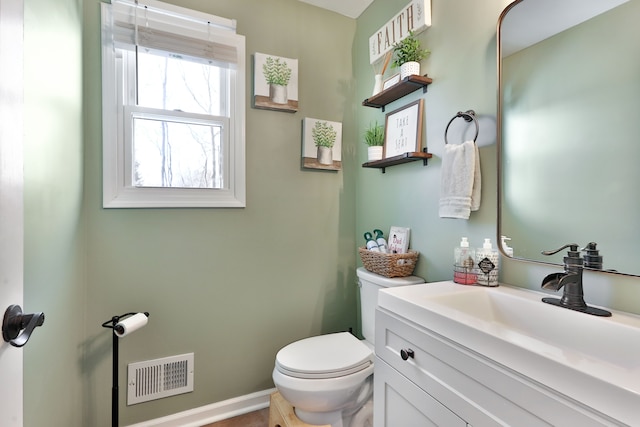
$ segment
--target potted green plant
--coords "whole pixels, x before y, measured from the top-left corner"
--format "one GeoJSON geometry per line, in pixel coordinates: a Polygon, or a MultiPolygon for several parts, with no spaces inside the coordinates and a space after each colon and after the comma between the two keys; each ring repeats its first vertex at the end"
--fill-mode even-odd
{"type": "Polygon", "coordinates": [[[267,57],[266,61],[263,65],[263,74],[268,85],[269,83],[270,99],[273,103],[283,104],[287,104],[288,102],[287,86],[291,77],[292,71],[289,67],[286,61],[280,58],[267,57]]]}
{"type": "Polygon", "coordinates": [[[420,42],[411,30],[406,38],[393,45],[394,59],[391,66],[396,67],[400,67],[401,79],[403,79],[409,75],[420,74],[420,61],[428,56],[431,52],[427,49],[423,49],[420,42]]]}
{"type": "Polygon", "coordinates": [[[332,151],[337,135],[337,131],[329,124],[327,122],[317,121],[311,131],[312,136],[314,143],[317,148],[317,159],[320,164],[329,165],[333,163],[332,151]]]}
{"type": "Polygon", "coordinates": [[[384,127],[376,121],[375,124],[370,124],[369,128],[365,130],[364,135],[364,142],[368,147],[368,161],[373,161],[382,159],[384,140],[384,127]]]}

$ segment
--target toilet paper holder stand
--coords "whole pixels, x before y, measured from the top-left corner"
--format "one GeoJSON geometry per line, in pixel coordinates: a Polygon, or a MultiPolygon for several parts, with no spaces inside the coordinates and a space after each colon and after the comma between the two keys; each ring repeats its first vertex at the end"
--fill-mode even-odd
{"type": "Polygon", "coordinates": [[[146,319],[141,322],[134,318],[135,316],[142,315],[149,317],[149,312],[139,313],[131,312],[118,316],[114,316],[109,320],[102,323],[102,327],[112,329],[113,344],[112,349],[112,427],[118,427],[119,423],[119,419],[118,396],[119,392],[118,381],[118,367],[119,339],[129,334],[142,327],[146,324],[146,319]]]}

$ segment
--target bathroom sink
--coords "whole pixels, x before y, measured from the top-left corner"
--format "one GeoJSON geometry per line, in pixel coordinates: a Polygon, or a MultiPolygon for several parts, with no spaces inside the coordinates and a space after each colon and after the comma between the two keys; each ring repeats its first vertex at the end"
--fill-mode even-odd
{"type": "Polygon", "coordinates": [[[460,345],[482,357],[486,357],[520,374],[527,376],[603,413],[630,424],[637,423],[637,409],[640,404],[640,316],[614,311],[612,317],[606,318],[593,316],[543,303],[540,298],[549,294],[503,285],[493,288],[460,285],[449,281],[381,290],[378,299],[378,305],[460,345]]]}

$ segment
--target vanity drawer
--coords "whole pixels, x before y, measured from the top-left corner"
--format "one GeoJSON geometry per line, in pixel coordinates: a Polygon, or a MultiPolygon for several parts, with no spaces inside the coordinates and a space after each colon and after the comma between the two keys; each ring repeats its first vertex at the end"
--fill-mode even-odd
{"type": "Polygon", "coordinates": [[[587,407],[535,382],[464,347],[385,310],[378,308],[376,312],[376,355],[404,376],[467,422],[474,426],[525,426],[532,427],[553,425],[608,426],[620,425],[587,407]],[[401,353],[403,349],[407,359],[403,360],[401,353]]]}

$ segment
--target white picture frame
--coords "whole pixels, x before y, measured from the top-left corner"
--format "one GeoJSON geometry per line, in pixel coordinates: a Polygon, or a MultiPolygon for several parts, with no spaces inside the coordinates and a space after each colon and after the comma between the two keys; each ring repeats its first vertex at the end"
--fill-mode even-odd
{"type": "Polygon", "coordinates": [[[293,113],[298,112],[298,60],[293,58],[288,58],[255,52],[254,55],[254,82],[253,107],[257,109],[263,109],[293,113]],[[281,80],[277,82],[283,84],[271,84],[272,79],[281,80]],[[282,74],[286,72],[286,76],[282,74]]]}
{"type": "Polygon", "coordinates": [[[408,152],[417,152],[421,151],[422,141],[422,125],[423,109],[424,99],[419,99],[385,115],[385,137],[383,155],[385,159],[403,155],[408,152]]]}
{"type": "Polygon", "coordinates": [[[385,90],[391,87],[400,82],[400,73],[397,73],[392,76],[384,80],[382,89],[385,90]]]}
{"type": "MultiPolygon", "coordinates": [[[[342,146],[342,123],[314,118],[307,117],[302,120],[302,166],[306,169],[311,169],[333,171],[338,171],[342,169],[342,162],[341,158],[342,146]],[[331,139],[332,147],[319,146],[316,137],[322,140],[331,139]]],[[[319,144],[325,145],[326,141],[319,144]]]]}

